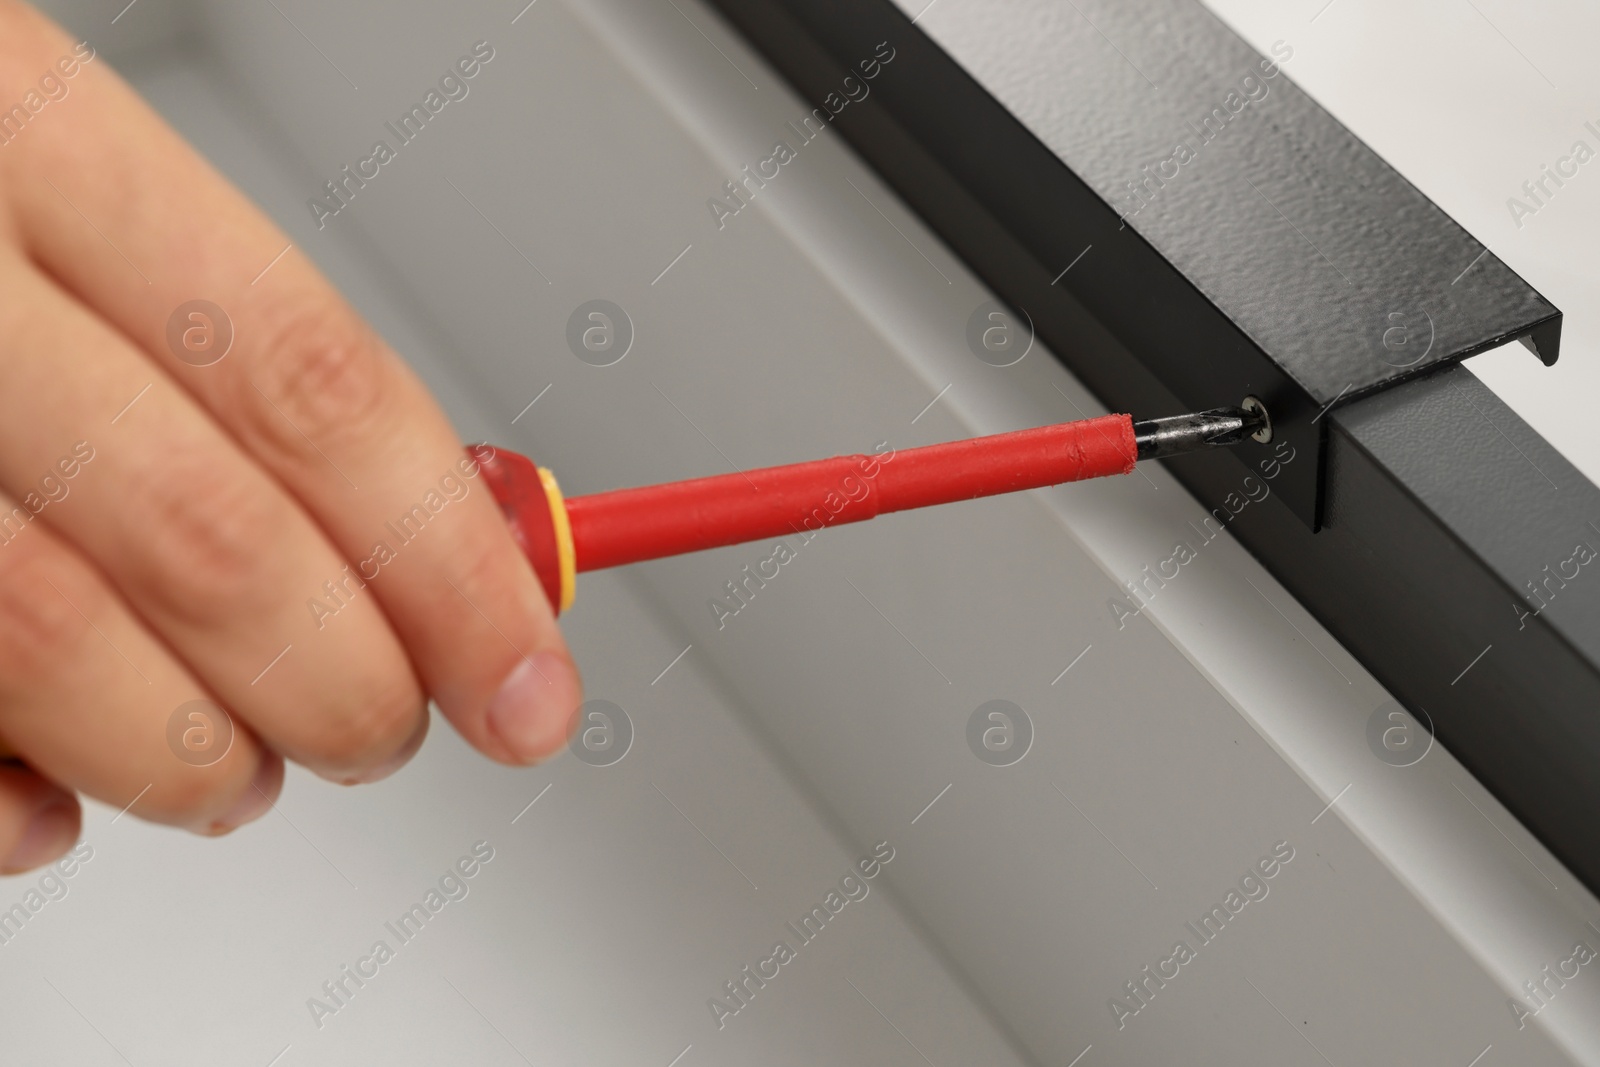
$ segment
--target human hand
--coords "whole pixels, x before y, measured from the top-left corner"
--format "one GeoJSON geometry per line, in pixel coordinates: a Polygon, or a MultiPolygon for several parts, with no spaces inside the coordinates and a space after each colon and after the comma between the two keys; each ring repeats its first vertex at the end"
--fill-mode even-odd
{"type": "Polygon", "coordinates": [[[374,782],[415,754],[426,733],[428,695],[472,745],[498,761],[517,765],[547,757],[563,745],[581,695],[579,678],[543,594],[482,480],[424,387],[276,228],[173,133],[96,56],[25,5],[0,0],[0,122],[0,736],[15,759],[0,764],[0,874],[49,863],[77,839],[80,791],[145,819],[217,834],[264,814],[282,787],[284,757],[340,783],[374,782]],[[232,741],[194,752],[195,733],[232,724],[232,741]]]}

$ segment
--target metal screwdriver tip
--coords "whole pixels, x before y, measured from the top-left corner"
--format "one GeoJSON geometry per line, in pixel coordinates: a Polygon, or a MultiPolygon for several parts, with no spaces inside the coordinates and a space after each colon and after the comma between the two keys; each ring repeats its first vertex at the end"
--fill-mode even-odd
{"type": "Polygon", "coordinates": [[[1252,409],[1238,408],[1218,408],[1201,412],[1133,422],[1138,460],[1165,458],[1214,447],[1230,446],[1261,433],[1269,424],[1265,410],[1257,404],[1252,409]]]}

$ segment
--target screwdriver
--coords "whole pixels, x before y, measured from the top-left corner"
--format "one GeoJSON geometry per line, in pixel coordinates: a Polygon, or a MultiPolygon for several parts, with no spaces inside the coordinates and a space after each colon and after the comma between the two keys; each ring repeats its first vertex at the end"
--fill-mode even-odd
{"type": "Polygon", "coordinates": [[[881,514],[1131,472],[1138,460],[1164,458],[1252,439],[1270,441],[1271,421],[1259,399],[1247,397],[1241,406],[1141,421],[1119,414],[891,452],[850,455],[564,499],[553,474],[520,454],[485,444],[468,447],[557,615],[572,606],[578,573],[863,521],[881,514]]]}
{"type": "MultiPolygon", "coordinates": [[[[1236,444],[1249,437],[1264,443],[1271,440],[1271,419],[1259,399],[1247,396],[1241,406],[1141,421],[1117,414],[881,454],[844,456],[564,499],[553,474],[518,453],[482,444],[467,447],[557,615],[572,605],[578,573],[867,520],[876,515],[1132,472],[1136,462],[1236,444]]],[[[17,760],[0,740],[0,763],[17,760]]]]}

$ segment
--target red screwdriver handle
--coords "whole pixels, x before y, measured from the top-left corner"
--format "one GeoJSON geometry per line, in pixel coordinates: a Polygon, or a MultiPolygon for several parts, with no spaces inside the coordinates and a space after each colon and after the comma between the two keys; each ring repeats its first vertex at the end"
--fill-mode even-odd
{"type": "Polygon", "coordinates": [[[880,514],[1130,472],[1139,454],[1132,418],[1120,414],[905,450],[846,456],[564,499],[552,474],[518,454],[482,444],[469,449],[557,612],[571,606],[576,573],[866,520],[880,514]]]}
{"type": "Polygon", "coordinates": [[[565,505],[553,476],[523,455],[488,445],[474,445],[467,449],[504,514],[514,540],[532,566],[547,598],[556,614],[570,607],[575,590],[572,543],[565,505]]]}

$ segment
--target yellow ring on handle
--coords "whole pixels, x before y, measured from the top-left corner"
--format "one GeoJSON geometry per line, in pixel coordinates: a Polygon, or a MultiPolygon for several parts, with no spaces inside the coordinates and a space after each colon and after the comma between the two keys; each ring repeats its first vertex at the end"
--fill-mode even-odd
{"type": "Polygon", "coordinates": [[[538,467],[538,474],[546,495],[555,535],[560,576],[560,612],[566,612],[574,602],[576,572],[574,543],[570,523],[563,496],[553,473],[548,468],[538,467]]]}

